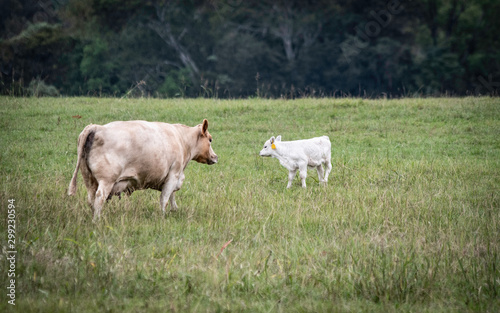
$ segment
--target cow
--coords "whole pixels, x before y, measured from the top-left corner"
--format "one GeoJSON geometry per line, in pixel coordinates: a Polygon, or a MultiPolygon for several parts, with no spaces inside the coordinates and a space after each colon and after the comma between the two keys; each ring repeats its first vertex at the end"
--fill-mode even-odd
{"type": "Polygon", "coordinates": [[[180,189],[185,178],[184,171],[190,160],[209,165],[218,163],[218,157],[211,148],[212,137],[208,131],[208,122],[205,118],[202,123],[194,127],[177,124],[171,124],[159,122],[135,121],[117,121],[102,125],[91,124],[85,127],[78,137],[77,152],[77,163],[68,190],[68,195],[72,196],[76,193],[78,171],[81,171],[87,190],[87,199],[90,205],[94,210],[94,221],[99,219],[104,202],[114,196],[119,196],[123,193],[130,195],[134,190],[151,189],[161,191],[160,202],[160,208],[165,216],[166,201],[170,202],[172,212],[178,209],[175,199],[175,192],[180,189]]]}
{"type": "Polygon", "coordinates": [[[287,189],[291,187],[293,179],[295,176],[298,169],[303,189],[306,188],[307,167],[317,168],[320,183],[327,183],[329,174],[332,168],[331,161],[331,143],[329,137],[325,136],[302,140],[290,141],[281,141],[281,136],[273,137],[266,141],[263,148],[259,154],[264,157],[273,157],[278,159],[281,165],[289,170],[287,189]],[[324,170],[322,165],[324,165],[324,170]]]}

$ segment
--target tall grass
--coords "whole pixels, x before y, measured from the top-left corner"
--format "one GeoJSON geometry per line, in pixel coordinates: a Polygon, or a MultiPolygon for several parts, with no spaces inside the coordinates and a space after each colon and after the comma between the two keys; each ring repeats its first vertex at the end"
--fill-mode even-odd
{"type": "MultiPolygon", "coordinates": [[[[275,312],[306,311],[454,312],[473,311],[493,312],[500,310],[500,223],[499,219],[500,153],[500,101],[494,98],[371,100],[353,99],[304,99],[291,101],[254,99],[225,101],[206,99],[182,100],[66,98],[5,98],[0,98],[0,155],[1,173],[0,202],[5,216],[7,199],[15,197],[17,209],[16,247],[18,251],[15,309],[3,296],[0,306],[1,311],[79,312],[94,311],[153,312],[220,311],[275,312]],[[195,125],[208,118],[215,152],[219,155],[219,163],[213,167],[190,162],[183,187],[177,194],[179,210],[162,217],[159,207],[159,193],[155,191],[137,191],[130,197],[112,199],[105,205],[100,223],[92,224],[92,213],[86,202],[86,192],[80,176],[77,196],[68,198],[65,192],[76,162],[76,138],[85,125],[120,120],[143,119],[195,125]],[[301,189],[298,178],[290,190],[286,190],[287,172],[276,160],[259,158],[258,151],[270,136],[282,134],[284,141],[328,134],[332,142],[332,173],[328,185],[320,187],[313,171],[308,174],[307,189],[301,189]]],[[[0,219],[2,242],[0,286],[7,286],[6,263],[6,216],[0,219]]]]}

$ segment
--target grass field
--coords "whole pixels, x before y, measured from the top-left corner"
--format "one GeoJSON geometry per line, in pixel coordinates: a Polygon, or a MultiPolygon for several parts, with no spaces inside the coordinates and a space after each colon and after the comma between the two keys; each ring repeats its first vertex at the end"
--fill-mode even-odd
{"type": "Polygon", "coordinates": [[[0,311],[5,312],[333,312],[500,312],[500,98],[449,98],[388,100],[332,99],[268,100],[261,99],[233,100],[200,99],[180,100],[77,98],[0,98],[0,197],[1,213],[0,311]],[[105,205],[100,223],[94,225],[80,174],[76,197],[65,196],[76,161],[76,140],[83,127],[90,123],[104,124],[114,120],[142,119],[196,125],[207,117],[219,163],[211,167],[193,162],[186,169],[186,180],[177,195],[178,211],[162,217],[159,207],[159,191],[136,191],[131,197],[115,198],[105,205]],[[285,141],[328,134],[332,142],[332,170],[328,186],[319,186],[315,171],[309,171],[306,190],[301,188],[298,176],[290,190],[286,189],[287,171],[274,159],[257,156],[265,140],[280,133],[285,141]],[[9,304],[7,200],[15,198],[16,220],[15,307],[9,304]]]}

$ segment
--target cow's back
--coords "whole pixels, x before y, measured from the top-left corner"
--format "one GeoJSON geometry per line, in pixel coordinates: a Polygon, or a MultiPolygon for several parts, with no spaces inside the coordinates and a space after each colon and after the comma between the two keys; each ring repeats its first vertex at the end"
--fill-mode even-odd
{"type": "Polygon", "coordinates": [[[123,180],[134,180],[134,184],[140,189],[149,188],[158,189],[161,185],[171,169],[177,164],[181,167],[185,157],[182,141],[182,132],[180,125],[173,125],[164,123],[140,121],[119,121],[96,127],[88,158],[88,166],[95,175],[97,180],[102,179],[118,181],[123,180]]]}

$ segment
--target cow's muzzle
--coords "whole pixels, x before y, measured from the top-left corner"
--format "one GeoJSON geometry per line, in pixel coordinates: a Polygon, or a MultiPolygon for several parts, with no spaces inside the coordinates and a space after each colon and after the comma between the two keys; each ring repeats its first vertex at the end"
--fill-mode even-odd
{"type": "Polygon", "coordinates": [[[210,165],[214,164],[218,162],[218,157],[217,155],[213,155],[207,160],[207,164],[210,165]]]}

